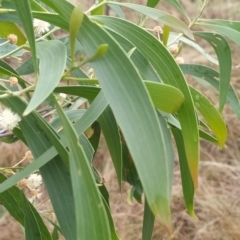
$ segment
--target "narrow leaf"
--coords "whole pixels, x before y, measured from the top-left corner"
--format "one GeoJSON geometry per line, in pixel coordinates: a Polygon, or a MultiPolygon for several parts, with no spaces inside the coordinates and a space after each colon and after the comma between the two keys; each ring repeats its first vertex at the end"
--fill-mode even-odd
{"type": "Polygon", "coordinates": [[[163,38],[162,39],[164,47],[165,46],[167,46],[170,33],[171,29],[169,26],[165,25],[164,24],[163,33],[163,38]]]}
{"type": "MultiPolygon", "coordinates": [[[[13,218],[14,217],[23,227],[24,225],[24,215],[21,202],[21,192],[16,186],[12,186],[12,187],[5,190],[5,191],[0,193],[0,201],[2,205],[6,208],[13,218]]],[[[0,174],[0,182],[1,184],[6,181],[7,178],[1,173],[0,174]]]]}
{"type": "Polygon", "coordinates": [[[171,231],[169,203],[169,190],[171,185],[169,181],[169,170],[166,165],[169,160],[169,155],[160,153],[166,152],[165,141],[161,133],[160,127],[157,121],[155,113],[143,84],[142,80],[127,57],[114,41],[99,26],[89,21],[85,16],[82,27],[80,30],[79,39],[84,47],[87,54],[91,56],[93,51],[93,46],[97,46],[103,42],[107,42],[109,49],[104,56],[91,63],[98,77],[104,93],[109,102],[118,123],[121,129],[135,163],[150,206],[152,210],[159,218],[166,227],[171,231]],[[153,183],[154,180],[164,182],[161,188],[153,183]],[[147,171],[146,170],[145,159],[148,158],[147,171]],[[153,145],[157,146],[155,151],[152,151],[153,145]],[[155,139],[150,145],[149,139],[155,139]],[[151,172],[151,178],[149,178],[147,172],[151,172]],[[114,73],[115,80],[111,81],[114,73]],[[164,170],[165,174],[158,174],[164,170]],[[141,142],[136,140],[141,138],[141,142]],[[121,69],[125,69],[124,73],[121,69]],[[113,66],[112,62],[116,63],[113,66]],[[134,96],[134,101],[131,97],[134,96]],[[135,114],[137,110],[138,114],[135,114]],[[163,157],[159,158],[160,155],[163,157]],[[128,119],[126,120],[126,115],[128,119]]]}
{"type": "Polygon", "coordinates": [[[54,92],[59,93],[63,93],[77,96],[86,98],[90,100],[94,100],[95,98],[101,90],[102,89],[98,87],[88,86],[61,86],[63,87],[58,87],[54,89],[54,92]]]}
{"type": "MultiPolygon", "coordinates": [[[[79,120],[84,114],[87,111],[84,109],[78,109],[74,110],[69,110],[65,111],[65,113],[71,122],[75,122],[79,120]]],[[[61,125],[61,121],[59,117],[58,115],[56,118],[55,117],[51,123],[51,125],[56,131],[61,125]]]]}
{"type": "Polygon", "coordinates": [[[236,44],[240,45],[240,22],[226,20],[212,19],[202,19],[197,22],[197,25],[200,25],[207,28],[215,31],[221,34],[235,42],[236,44]]]}
{"type": "Polygon", "coordinates": [[[142,240],[150,240],[152,239],[152,235],[153,231],[155,218],[145,198],[144,207],[144,212],[143,221],[142,236],[142,240]]]}
{"type": "Polygon", "coordinates": [[[114,223],[110,210],[109,206],[106,200],[104,198],[103,201],[107,215],[110,228],[111,232],[111,240],[120,240],[120,239],[117,234],[114,223]]]}
{"type": "Polygon", "coordinates": [[[195,32],[194,34],[204,39],[210,43],[214,49],[218,57],[220,74],[220,86],[219,90],[220,94],[219,99],[219,109],[221,113],[223,109],[226,101],[226,100],[229,89],[231,76],[232,62],[231,55],[231,51],[229,45],[226,40],[225,38],[218,34],[206,32],[195,32]]]}
{"type": "Polygon", "coordinates": [[[178,0],[164,0],[173,6],[180,12],[188,19],[190,18],[188,17],[187,14],[181,5],[178,0]]]}
{"type": "Polygon", "coordinates": [[[66,135],[69,142],[69,150],[70,168],[71,176],[75,207],[76,215],[77,235],[77,239],[90,239],[94,240],[103,239],[110,239],[110,232],[106,214],[103,203],[100,196],[98,191],[96,185],[92,172],[87,159],[81,145],[80,145],[77,134],[61,108],[58,104],[56,100],[54,100],[55,104],[63,125],[64,131],[66,135]],[[83,216],[89,216],[86,218],[83,216]]]}
{"type": "Polygon", "coordinates": [[[43,118],[40,117],[37,119],[38,125],[46,135],[50,141],[55,147],[57,151],[65,165],[66,168],[69,169],[69,164],[68,160],[69,156],[67,151],[63,144],[65,143],[64,139],[61,139],[59,135],[54,130],[43,118]]]}
{"type": "MultiPolygon", "coordinates": [[[[75,213],[73,201],[73,196],[71,186],[71,182],[70,177],[67,170],[60,158],[55,150],[53,157],[46,159],[43,158],[43,161],[49,162],[40,168],[40,172],[46,185],[51,201],[59,223],[63,232],[63,234],[67,240],[76,239],[76,235],[75,213]]],[[[23,117],[19,125],[22,130],[28,146],[31,150],[34,157],[36,159],[45,153],[46,155],[50,153],[46,152],[52,147],[52,145],[46,135],[38,125],[37,119],[39,116],[35,111],[27,116],[23,117]]],[[[21,116],[26,106],[25,102],[22,101],[21,98],[15,97],[10,98],[5,98],[0,100],[6,107],[11,108],[13,112],[17,113],[21,116]]],[[[6,185],[5,182],[1,185],[2,190],[8,184],[12,184],[13,180],[10,178],[6,185]]],[[[39,163],[35,161],[34,167],[39,163]]],[[[22,174],[21,170],[18,174],[22,174]]],[[[14,178],[17,174],[11,177],[14,178]]],[[[0,84],[0,88],[4,88],[1,86],[0,84]]]]}
{"type": "Polygon", "coordinates": [[[195,106],[198,110],[203,116],[210,128],[214,133],[218,141],[219,147],[223,148],[225,143],[227,139],[227,130],[226,125],[221,115],[218,111],[213,105],[205,96],[195,89],[191,87],[190,90],[191,90],[191,94],[193,98],[195,105],[195,106]]]}
{"type": "Polygon", "coordinates": [[[182,128],[186,152],[191,174],[196,188],[198,184],[198,173],[199,151],[199,134],[197,121],[192,98],[187,84],[185,79],[183,75],[175,61],[166,48],[153,36],[147,32],[140,28],[126,21],[120,19],[108,17],[95,17],[93,18],[104,24],[110,29],[120,34],[126,38],[135,45],[138,49],[143,55],[152,65],[162,79],[164,83],[171,85],[179,89],[183,94],[185,99],[181,107],[178,112],[178,117],[182,128]]]}
{"type": "Polygon", "coordinates": [[[102,113],[98,119],[98,120],[100,124],[111,156],[115,169],[117,176],[120,189],[121,189],[122,181],[122,150],[120,142],[120,136],[118,126],[114,116],[110,107],[107,107],[103,113],[102,113]]]}
{"type": "MultiPolygon", "coordinates": [[[[135,48],[135,49],[131,56],[131,60],[132,60],[135,66],[136,66],[142,77],[144,79],[150,80],[156,82],[161,82],[160,78],[159,77],[156,72],[151,65],[138,49],[135,48]]],[[[114,32],[111,32],[111,34],[117,41],[125,51],[125,52],[129,52],[130,50],[134,48],[134,46],[132,43],[122,36],[114,32]]]]}
{"type": "Polygon", "coordinates": [[[182,104],[184,100],[184,96],[181,91],[180,91],[176,88],[169,85],[153,82],[148,81],[144,81],[145,86],[146,86],[155,107],[165,112],[170,113],[176,112],[180,107],[182,104]]]}
{"type": "Polygon", "coordinates": [[[30,5],[28,0],[22,0],[14,1],[16,0],[11,0],[11,2],[15,8],[17,12],[17,14],[21,22],[27,36],[27,37],[30,47],[33,60],[34,69],[36,74],[38,70],[36,53],[35,38],[33,26],[33,20],[30,5]]]}
{"type": "Polygon", "coordinates": [[[147,6],[153,8],[161,1],[159,0],[148,0],[147,2],[147,6]]]}
{"type": "MultiPolygon", "coordinates": [[[[91,11],[91,15],[104,15],[105,7],[105,5],[102,5],[96,8],[91,11]]],[[[100,0],[95,3],[98,4],[104,1],[102,0],[100,0]]]]}
{"type": "Polygon", "coordinates": [[[162,23],[173,28],[178,30],[185,34],[186,36],[193,40],[194,38],[192,31],[191,31],[185,23],[169,14],[161,11],[157,9],[152,8],[141,5],[140,5],[129,3],[111,2],[111,4],[115,4],[129,8],[139,12],[147,16],[152,19],[162,23]]]}
{"type": "Polygon", "coordinates": [[[9,143],[7,144],[13,143],[19,140],[19,138],[18,137],[14,135],[9,135],[11,136],[4,136],[6,137],[1,136],[0,138],[0,142],[9,143]]]}
{"type": "Polygon", "coordinates": [[[126,19],[126,18],[123,11],[122,10],[119,6],[111,4],[108,4],[108,5],[120,18],[125,19],[126,19]]]}
{"type": "Polygon", "coordinates": [[[38,240],[52,240],[52,238],[48,230],[39,214],[33,206],[31,206],[30,202],[27,200],[23,193],[22,194],[22,203],[24,211],[25,218],[24,220],[25,234],[26,240],[33,240],[31,239],[38,240]]]}
{"type": "Polygon", "coordinates": [[[213,136],[208,133],[204,132],[203,130],[199,130],[199,134],[200,138],[201,138],[210,142],[214,143],[214,144],[218,143],[217,139],[213,137],[213,136]]]}
{"type": "Polygon", "coordinates": [[[17,71],[19,75],[26,75],[30,74],[34,72],[33,62],[32,61],[32,57],[30,57],[30,58],[26,60],[23,64],[16,69],[16,71],[17,71]]]}
{"type": "Polygon", "coordinates": [[[194,187],[189,168],[187,160],[187,156],[185,151],[184,146],[183,136],[181,130],[178,129],[172,126],[171,130],[175,139],[175,140],[177,147],[179,159],[181,175],[183,192],[185,204],[188,211],[191,216],[195,216],[194,209],[194,187]]]}
{"type": "Polygon", "coordinates": [[[55,225],[52,233],[52,240],[59,240],[58,229],[55,225]]]}
{"type": "Polygon", "coordinates": [[[40,2],[39,4],[38,2],[34,0],[30,0],[30,3],[32,11],[38,11],[43,12],[41,11],[46,12],[48,11],[41,5],[40,6],[40,2]]]}
{"type": "MultiPolygon", "coordinates": [[[[100,44],[107,43],[112,50],[107,51],[103,58],[100,58],[93,63],[92,64],[102,86],[104,85],[104,94],[109,93],[106,96],[109,102],[111,98],[111,108],[114,104],[114,114],[118,122],[125,126],[124,135],[127,135],[128,142],[131,146],[133,157],[138,164],[138,169],[141,173],[141,178],[144,183],[145,188],[150,190],[146,193],[150,205],[153,212],[157,214],[164,224],[170,229],[170,215],[168,198],[169,194],[169,190],[168,177],[164,174],[158,174],[162,171],[166,172],[162,167],[169,161],[157,157],[161,155],[162,149],[158,148],[162,145],[162,140],[161,131],[158,124],[156,126],[156,116],[153,111],[151,104],[149,106],[149,95],[146,96],[146,91],[141,80],[139,82],[139,74],[136,75],[136,71],[125,55],[121,49],[119,52],[119,45],[114,42],[102,29],[95,24],[89,21],[85,16],[78,37],[85,49],[87,56],[91,56],[94,52],[93,46],[97,48],[100,44]],[[132,87],[127,90],[132,97],[134,91],[135,92],[134,96],[140,99],[136,101],[139,106],[136,107],[129,104],[130,99],[123,94],[121,94],[124,84],[120,83],[124,80],[131,83],[132,87]],[[145,166],[139,163],[144,162],[147,157],[148,159],[148,168],[151,168],[152,176],[151,180],[146,173],[145,166]],[[153,152],[149,144],[149,137],[152,138],[159,139],[153,143],[158,150],[153,152]],[[146,104],[145,110],[140,112],[145,113],[140,117],[133,114],[140,106],[141,110],[146,104]],[[159,179],[156,181],[167,182],[163,184],[166,188],[160,187],[151,183],[156,182],[152,179],[159,179]],[[136,124],[139,120],[143,121],[147,117],[148,122],[143,123],[148,127],[143,127],[139,129],[140,124],[136,124]],[[125,124],[124,116],[129,116],[133,124],[125,124]],[[115,62],[114,66],[119,66],[123,65],[122,67],[112,68],[112,62],[115,62]],[[113,83],[112,79],[113,75],[118,77],[113,83]],[[139,143],[136,144],[135,139],[142,139],[139,143]],[[117,89],[116,91],[106,90],[109,88],[117,89]],[[127,70],[126,72],[121,70],[123,68],[127,70]],[[135,133],[139,134],[139,137],[136,137],[135,133]],[[120,86],[122,90],[118,93],[120,86]],[[117,56],[116,51],[121,55],[117,56]],[[133,125],[137,130],[132,129],[133,125]],[[116,70],[120,72],[116,75],[116,70]],[[116,92],[118,94],[118,98],[116,98],[116,92]],[[161,192],[162,196],[159,196],[159,192],[161,192]],[[121,114],[124,110],[125,115],[121,114]],[[148,129],[150,125],[152,130],[148,129]],[[158,159],[158,163],[156,164],[156,159],[158,159]],[[161,197],[165,195],[167,194],[167,197],[161,197]],[[97,63],[99,60],[102,64],[97,63]],[[108,64],[104,64],[106,60],[108,64]],[[127,67],[123,66],[127,63],[127,67]],[[138,86],[136,90],[136,82],[138,86]],[[159,166],[158,171],[156,166],[159,166]],[[144,89],[144,93],[142,90],[138,89],[144,89]],[[123,99],[118,99],[120,97],[123,99]]],[[[71,12],[73,8],[70,4],[64,1],[58,1],[54,0],[50,2],[49,0],[44,0],[44,3],[48,4],[62,16],[67,21],[69,21],[71,12]]],[[[124,86],[124,91],[125,93],[126,88],[124,86]]],[[[63,26],[61,22],[56,24],[60,24],[63,26]]]]}
{"type": "MultiPolygon", "coordinates": [[[[193,64],[181,64],[181,66],[180,67],[185,74],[189,74],[191,75],[199,82],[204,86],[208,88],[208,84],[211,84],[215,89],[219,91],[219,73],[213,69],[206,66],[193,64]],[[207,87],[204,83],[207,82],[207,87]]],[[[240,103],[237,95],[234,89],[231,84],[230,84],[227,96],[227,101],[234,112],[237,116],[239,119],[240,117],[240,103]]]]}
{"type": "MultiPolygon", "coordinates": [[[[192,47],[202,54],[206,59],[213,63],[217,65],[219,64],[218,61],[218,59],[216,59],[207,53],[205,49],[204,49],[198,44],[196,42],[189,39],[185,37],[180,37],[179,41],[180,41],[192,47]]],[[[175,33],[171,33],[171,39],[174,38],[176,38],[177,34],[175,33]]]]}
{"type": "MultiPolygon", "coordinates": [[[[57,156],[57,152],[55,148],[52,146],[40,155],[31,163],[22,170],[4,181],[5,182],[0,184],[0,193],[6,190],[14,185],[22,179],[29,175],[43,166],[47,163],[52,159],[57,156]]],[[[76,131],[77,131],[79,136],[97,119],[104,110],[108,104],[103,94],[100,93],[94,101],[80,120],[76,122],[75,127],[76,131]]],[[[5,105],[9,107],[14,106],[18,108],[16,109],[19,109],[21,105],[18,104],[20,103],[17,99],[17,102],[13,103],[15,105],[6,105],[5,101],[5,105]]]]}
{"type": "Polygon", "coordinates": [[[40,62],[39,67],[40,75],[35,89],[34,94],[23,115],[28,115],[32,111],[38,107],[46,98],[50,96],[50,95],[54,89],[58,84],[63,74],[66,62],[66,51],[65,47],[61,41],[55,40],[45,42],[41,42],[37,44],[37,53],[40,62]],[[48,70],[51,69],[51,71],[48,70]]]}

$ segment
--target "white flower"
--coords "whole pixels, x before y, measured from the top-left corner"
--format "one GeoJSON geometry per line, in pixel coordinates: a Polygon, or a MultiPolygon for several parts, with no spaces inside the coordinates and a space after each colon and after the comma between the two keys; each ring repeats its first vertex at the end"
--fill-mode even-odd
{"type": "Polygon", "coordinates": [[[22,121],[21,120],[21,119],[18,114],[13,113],[10,109],[6,109],[1,113],[0,114],[0,128],[1,130],[10,131],[14,129],[18,124],[18,122],[22,121]]]}
{"type": "Polygon", "coordinates": [[[30,189],[37,189],[42,183],[42,179],[41,175],[37,174],[32,174],[28,177],[27,182],[27,184],[30,189]]]}
{"type": "Polygon", "coordinates": [[[34,19],[33,23],[33,27],[34,25],[36,35],[39,36],[40,34],[40,36],[44,33],[49,31],[50,24],[49,23],[38,19],[34,19]]]}
{"type": "Polygon", "coordinates": [[[60,93],[59,96],[64,99],[66,99],[67,95],[64,93],[60,93]]]}

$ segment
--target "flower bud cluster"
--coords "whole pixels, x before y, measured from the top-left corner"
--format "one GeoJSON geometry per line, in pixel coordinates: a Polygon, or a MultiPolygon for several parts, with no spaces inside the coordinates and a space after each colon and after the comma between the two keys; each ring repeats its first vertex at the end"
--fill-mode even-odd
{"type": "Polygon", "coordinates": [[[13,34],[9,34],[7,37],[7,38],[9,42],[9,43],[14,44],[16,44],[18,40],[18,39],[17,35],[13,34]]]}
{"type": "Polygon", "coordinates": [[[31,196],[29,199],[30,202],[34,202],[34,200],[39,199],[41,197],[42,193],[40,191],[40,187],[42,183],[42,179],[41,175],[33,173],[27,178],[21,180],[17,185],[20,189],[23,189],[27,187],[30,190],[31,196]]]}
{"type": "Polygon", "coordinates": [[[173,56],[174,57],[177,64],[183,64],[185,62],[183,57],[178,57],[179,52],[180,52],[179,48],[177,44],[175,44],[169,47],[169,51],[173,56]]]}
{"type": "Polygon", "coordinates": [[[9,79],[9,83],[11,87],[13,87],[17,86],[18,82],[18,79],[15,77],[10,77],[9,79]]]}

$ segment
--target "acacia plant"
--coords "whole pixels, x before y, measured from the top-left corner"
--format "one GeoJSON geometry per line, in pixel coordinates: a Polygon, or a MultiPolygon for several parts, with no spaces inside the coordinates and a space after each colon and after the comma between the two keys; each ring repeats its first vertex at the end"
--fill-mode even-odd
{"type": "Polygon", "coordinates": [[[239,101],[230,83],[232,64],[229,39],[240,45],[240,22],[231,22],[227,20],[202,19],[202,14],[207,4],[206,0],[195,18],[191,20],[177,0],[165,0],[183,14],[183,21],[165,12],[155,9],[160,0],[148,0],[147,6],[136,4],[102,0],[96,3],[85,13],[80,6],[75,6],[64,0],[2,0],[0,11],[0,101],[4,108],[0,115],[1,141],[11,144],[16,141],[21,141],[30,148],[23,159],[34,158],[27,166],[22,168],[16,165],[0,169],[0,201],[15,219],[24,227],[26,239],[58,239],[59,232],[68,240],[98,240],[119,239],[115,229],[109,205],[109,196],[103,180],[92,164],[102,132],[105,138],[117,176],[120,192],[122,182],[127,180],[132,186],[129,198],[134,198],[140,203],[144,200],[144,214],[142,240],[151,239],[155,218],[163,224],[168,232],[172,234],[170,203],[174,161],[173,140],[176,144],[181,173],[183,193],[187,212],[194,217],[194,193],[198,186],[199,142],[201,138],[211,142],[223,149],[227,136],[227,130],[222,114],[225,103],[229,104],[238,117],[240,117],[239,101]],[[37,209],[36,201],[41,202],[40,184],[44,181],[57,221],[52,223],[55,230],[51,234],[37,209]],[[215,65],[218,71],[207,66],[194,64],[185,64],[179,54],[186,44],[196,49],[215,65]],[[213,86],[219,93],[219,105],[217,109],[207,97],[186,82],[186,75],[190,75],[199,82],[213,86]],[[126,7],[141,14],[140,21],[136,24],[126,20],[123,12],[126,7]],[[216,52],[217,59],[207,54],[201,46],[195,41],[196,37],[206,40],[216,52]],[[147,17],[157,22],[155,29],[147,29],[144,24],[147,17]],[[117,17],[104,16],[104,10],[107,5],[115,12],[117,17]],[[15,69],[9,63],[9,59],[17,59],[21,65],[15,69]],[[210,31],[192,31],[196,25],[200,26],[210,31]],[[59,35],[59,28],[70,34],[59,35]],[[29,189],[31,196],[26,195],[25,187],[29,189]]]}

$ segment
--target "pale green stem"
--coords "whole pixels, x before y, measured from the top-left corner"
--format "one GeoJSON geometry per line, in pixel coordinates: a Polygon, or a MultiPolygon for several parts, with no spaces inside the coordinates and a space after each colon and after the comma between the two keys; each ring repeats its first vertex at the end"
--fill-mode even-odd
{"type": "MultiPolygon", "coordinates": [[[[38,211],[39,213],[43,215],[44,214],[49,214],[53,213],[53,209],[49,209],[51,210],[46,210],[38,211]]],[[[40,205],[35,206],[37,207],[40,205]]],[[[48,200],[48,199],[47,198],[47,200],[48,200]]]]}
{"type": "MultiPolygon", "coordinates": [[[[196,24],[197,20],[202,16],[203,12],[206,7],[208,3],[208,0],[205,0],[202,7],[200,12],[199,13],[195,18],[189,25],[189,27],[188,25],[189,29],[195,24],[196,24]]],[[[173,42],[172,40],[168,45],[169,46],[179,39],[179,38],[183,36],[183,33],[180,33],[174,40],[173,38],[173,42]]]]}
{"type": "Polygon", "coordinates": [[[89,9],[84,13],[87,14],[93,10],[98,8],[99,7],[108,3],[108,1],[103,1],[98,4],[97,5],[95,4],[89,9]]]}
{"type": "Polygon", "coordinates": [[[85,64],[91,60],[92,59],[88,59],[84,61],[83,62],[76,66],[72,66],[63,74],[62,79],[65,78],[67,77],[65,76],[67,76],[74,70],[81,67],[85,64]]]}
{"type": "Polygon", "coordinates": [[[201,9],[199,13],[189,25],[188,27],[191,28],[197,21],[202,15],[205,8],[207,7],[209,0],[204,0],[204,2],[201,9]]]}
{"type": "Polygon", "coordinates": [[[0,44],[0,46],[2,46],[10,42],[9,40],[6,41],[0,44]]]}
{"type": "Polygon", "coordinates": [[[61,81],[74,81],[88,83],[98,84],[99,83],[97,79],[80,78],[68,77],[64,77],[66,78],[61,79],[61,81]]]}
{"type": "MultiPolygon", "coordinates": [[[[62,107],[63,108],[69,104],[74,104],[72,103],[78,98],[77,96],[74,100],[73,98],[73,102],[65,100],[64,98],[65,102],[65,103],[61,105],[62,107]]],[[[56,113],[56,109],[54,109],[44,115],[41,116],[44,118],[54,113],[55,111],[56,113]]],[[[58,95],[57,97],[59,97],[58,95]]]]}
{"type": "Polygon", "coordinates": [[[6,167],[4,168],[0,168],[0,171],[5,171],[13,169],[23,169],[23,167],[6,167]]]}
{"type": "MultiPolygon", "coordinates": [[[[2,56],[0,56],[0,59],[3,59],[7,57],[12,55],[13,54],[17,52],[25,47],[29,48],[29,45],[27,44],[23,44],[25,45],[22,45],[10,52],[2,56]]],[[[36,40],[36,42],[38,42],[45,39],[46,37],[50,35],[54,32],[60,28],[57,27],[53,29],[41,37],[36,40]]]]}
{"type": "Polygon", "coordinates": [[[31,86],[30,86],[20,91],[12,92],[10,91],[4,94],[0,95],[0,99],[6,98],[12,96],[18,96],[22,95],[22,94],[30,91],[34,89],[36,87],[33,85],[31,86]]]}
{"type": "Polygon", "coordinates": [[[0,90],[0,93],[4,93],[4,94],[10,91],[5,90],[0,90]]]}
{"type": "Polygon", "coordinates": [[[44,107],[38,110],[38,113],[40,113],[51,110],[52,109],[54,108],[50,106],[45,106],[47,107],[44,107]]]}
{"type": "Polygon", "coordinates": [[[169,46],[175,43],[179,38],[183,36],[183,33],[181,33],[175,37],[167,46],[169,46]]]}
{"type": "Polygon", "coordinates": [[[4,58],[8,57],[17,52],[25,47],[29,47],[26,45],[21,45],[21,46],[6,54],[2,56],[0,56],[0,60],[4,59],[4,58]]]}
{"type": "Polygon", "coordinates": [[[53,28],[51,31],[48,32],[44,35],[40,37],[35,41],[38,42],[42,40],[45,40],[45,38],[55,32],[55,31],[61,29],[58,27],[53,28]]]}
{"type": "Polygon", "coordinates": [[[17,12],[15,10],[7,9],[0,9],[0,14],[8,13],[13,12],[17,12]]]}
{"type": "Polygon", "coordinates": [[[18,57],[14,56],[11,56],[11,58],[16,59],[20,64],[22,61],[22,59],[18,57]]]}
{"type": "Polygon", "coordinates": [[[17,163],[13,166],[11,167],[13,168],[17,167],[19,164],[26,160],[25,156],[24,158],[17,163]]]}
{"type": "Polygon", "coordinates": [[[9,82],[9,80],[3,79],[0,78],[0,81],[7,82],[9,82]]]}

